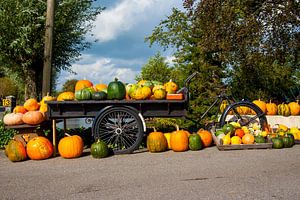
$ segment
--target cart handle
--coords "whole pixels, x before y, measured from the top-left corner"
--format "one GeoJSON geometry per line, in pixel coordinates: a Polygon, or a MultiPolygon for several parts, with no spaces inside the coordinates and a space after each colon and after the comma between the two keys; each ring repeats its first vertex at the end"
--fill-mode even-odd
{"type": "Polygon", "coordinates": [[[199,75],[199,73],[200,72],[196,71],[194,73],[187,77],[185,81],[184,82],[184,87],[178,90],[177,93],[183,93],[181,92],[188,93],[190,81],[197,75],[199,75]]]}

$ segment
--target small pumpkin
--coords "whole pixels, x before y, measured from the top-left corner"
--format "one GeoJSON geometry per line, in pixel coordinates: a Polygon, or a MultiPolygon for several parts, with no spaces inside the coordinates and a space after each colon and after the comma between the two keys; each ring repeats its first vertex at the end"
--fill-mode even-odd
{"type": "Polygon", "coordinates": [[[5,154],[8,158],[10,161],[15,162],[26,160],[27,156],[26,150],[22,142],[15,140],[10,140],[6,146],[5,147],[5,154]]]}
{"type": "Polygon", "coordinates": [[[166,90],[168,94],[172,94],[176,93],[176,92],[178,89],[178,87],[176,83],[172,81],[172,78],[170,81],[164,84],[166,90]]]}
{"type": "Polygon", "coordinates": [[[152,89],[152,93],[155,93],[155,91],[161,89],[166,90],[165,86],[161,85],[155,85],[152,89]]]}
{"type": "Polygon", "coordinates": [[[204,147],[208,147],[211,146],[212,142],[213,138],[212,140],[212,135],[208,130],[200,129],[199,129],[197,133],[198,133],[201,139],[202,143],[204,147]]]}
{"type": "Polygon", "coordinates": [[[49,158],[53,153],[54,149],[52,143],[46,138],[42,136],[37,136],[39,137],[35,137],[28,142],[26,146],[26,149],[28,157],[33,160],[41,160],[49,158]]]}
{"type": "Polygon", "coordinates": [[[64,158],[75,158],[80,157],[83,151],[84,143],[81,137],[77,135],[73,135],[71,136],[67,134],[66,134],[67,136],[63,138],[59,141],[58,148],[59,154],[64,158]]]}
{"type": "Polygon", "coordinates": [[[262,112],[266,113],[266,103],[263,101],[259,99],[258,100],[254,100],[253,103],[259,107],[262,111],[262,112]]]}
{"type": "Polygon", "coordinates": [[[147,86],[139,86],[133,93],[132,95],[133,99],[140,100],[148,99],[151,95],[151,89],[147,86]]]}
{"type": "Polygon", "coordinates": [[[75,91],[75,99],[78,100],[90,100],[92,96],[92,94],[88,88],[83,88],[85,89],[82,89],[75,91]]]}
{"type": "Polygon", "coordinates": [[[300,111],[300,105],[298,104],[298,100],[297,102],[290,102],[288,105],[288,106],[290,110],[291,115],[296,116],[294,115],[299,115],[300,111]]]}
{"type": "Polygon", "coordinates": [[[94,92],[92,95],[92,99],[95,100],[103,100],[107,99],[107,94],[105,92],[101,91],[99,92],[94,92]]]}
{"type": "Polygon", "coordinates": [[[276,137],[271,139],[272,143],[272,148],[276,149],[280,149],[284,147],[284,144],[282,138],[276,137]]]}
{"type": "Polygon", "coordinates": [[[146,86],[150,88],[152,91],[153,86],[154,88],[154,83],[153,85],[152,81],[146,80],[142,80],[137,83],[137,84],[141,86],[146,86]]]}
{"type": "Polygon", "coordinates": [[[25,106],[18,105],[13,109],[13,113],[22,113],[23,114],[27,112],[27,110],[23,107],[25,106]]]}
{"type": "Polygon", "coordinates": [[[93,86],[96,91],[99,92],[104,90],[108,90],[107,89],[108,86],[106,84],[100,83],[98,84],[97,84],[93,86]]]}
{"type": "Polygon", "coordinates": [[[179,128],[176,124],[176,131],[172,132],[170,140],[172,150],[176,152],[182,152],[188,150],[189,146],[188,145],[188,136],[187,131],[183,130],[179,130],[179,128]]]}
{"type": "Polygon", "coordinates": [[[284,103],[280,104],[277,106],[278,110],[278,115],[286,116],[290,116],[291,112],[290,114],[290,109],[288,105],[288,104],[287,104],[284,103]]]}
{"type": "Polygon", "coordinates": [[[277,113],[277,105],[276,104],[271,102],[271,99],[270,102],[266,104],[266,114],[269,115],[276,115],[277,113]]]}
{"type": "Polygon", "coordinates": [[[44,115],[43,116],[42,112],[38,111],[29,111],[24,114],[23,115],[22,119],[24,123],[31,125],[35,125],[39,124],[45,120],[44,115]]]}
{"type": "Polygon", "coordinates": [[[255,140],[254,135],[250,134],[245,134],[242,138],[242,143],[245,144],[253,144],[255,140]]]}
{"type": "Polygon", "coordinates": [[[167,92],[163,89],[158,89],[156,90],[155,90],[153,94],[154,98],[154,99],[161,100],[166,98],[167,92]]]}
{"type": "Polygon", "coordinates": [[[31,99],[26,100],[23,106],[24,106],[24,108],[28,111],[36,111],[38,110],[40,106],[37,100],[33,98],[29,98],[31,99]]]}
{"type": "Polygon", "coordinates": [[[126,89],[124,84],[116,78],[114,78],[116,79],[108,84],[107,93],[107,98],[111,100],[121,100],[125,98],[126,94],[126,89]]]}
{"type": "Polygon", "coordinates": [[[168,146],[167,140],[162,132],[157,132],[154,127],[154,131],[150,133],[147,137],[147,149],[152,153],[157,152],[161,152],[166,151],[166,150],[168,146]]]}
{"type": "Polygon", "coordinates": [[[168,147],[168,149],[172,149],[171,146],[170,140],[171,136],[172,133],[164,133],[164,135],[167,141],[168,147]]]}
{"type": "Polygon", "coordinates": [[[93,83],[91,81],[87,80],[78,80],[76,83],[75,88],[75,92],[82,89],[89,87],[92,87],[93,85],[93,83]]]}
{"type": "Polygon", "coordinates": [[[75,99],[75,96],[74,92],[66,91],[68,92],[62,92],[62,93],[58,95],[57,100],[58,101],[70,101],[75,99]]]}
{"type": "Polygon", "coordinates": [[[193,151],[196,151],[201,149],[202,148],[202,144],[201,139],[199,134],[191,134],[189,137],[189,149],[193,151]]]}
{"type": "Polygon", "coordinates": [[[109,149],[107,145],[104,141],[98,139],[97,141],[92,144],[90,149],[92,157],[95,158],[104,158],[108,156],[109,154],[109,149]]]}
{"type": "Polygon", "coordinates": [[[9,113],[5,115],[4,115],[3,119],[3,123],[10,126],[13,125],[19,125],[24,123],[23,120],[23,115],[25,114],[19,113],[9,113]]]}

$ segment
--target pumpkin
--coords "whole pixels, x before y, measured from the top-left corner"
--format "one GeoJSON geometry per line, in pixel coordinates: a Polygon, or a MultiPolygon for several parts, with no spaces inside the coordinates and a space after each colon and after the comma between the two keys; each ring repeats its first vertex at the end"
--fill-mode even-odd
{"type": "Polygon", "coordinates": [[[193,151],[200,150],[202,148],[202,144],[201,139],[199,134],[191,134],[189,137],[189,149],[193,151]]]}
{"type": "Polygon", "coordinates": [[[91,81],[87,80],[78,80],[76,83],[75,88],[75,92],[82,89],[89,87],[92,87],[93,85],[93,83],[91,81]]]}
{"type": "Polygon", "coordinates": [[[137,100],[141,100],[148,99],[151,95],[151,89],[147,86],[140,86],[138,87],[137,87],[135,91],[132,94],[132,98],[137,100]]]}
{"type": "Polygon", "coordinates": [[[172,132],[170,140],[172,150],[176,152],[182,152],[188,150],[189,146],[188,145],[188,136],[187,131],[183,130],[179,130],[179,128],[176,124],[176,131],[172,132]]]}
{"type": "Polygon", "coordinates": [[[26,149],[28,157],[33,160],[41,160],[49,158],[53,153],[54,149],[52,144],[51,143],[47,138],[42,136],[37,136],[39,137],[35,137],[28,142],[26,146],[26,149]]]}
{"type": "Polygon", "coordinates": [[[147,137],[147,148],[151,153],[158,152],[162,152],[167,150],[168,146],[167,140],[162,132],[157,132],[154,127],[154,131],[150,133],[147,137]]]}
{"type": "Polygon", "coordinates": [[[137,84],[141,86],[146,86],[150,88],[152,91],[152,89],[154,86],[152,82],[153,81],[144,80],[142,80],[137,83],[137,84]]]}
{"type": "Polygon", "coordinates": [[[56,99],[56,98],[49,95],[49,93],[47,93],[47,95],[43,97],[40,103],[40,109],[39,107],[40,112],[44,113],[47,112],[47,103],[45,102],[50,101],[55,101],[56,99]]]}
{"type": "Polygon", "coordinates": [[[164,133],[164,135],[167,141],[168,147],[168,149],[171,149],[171,145],[170,141],[171,135],[173,133],[164,133]]]}
{"type": "Polygon", "coordinates": [[[105,84],[101,84],[103,83],[94,85],[94,89],[99,92],[107,89],[108,86],[105,84]]]}
{"type": "Polygon", "coordinates": [[[95,100],[103,100],[107,99],[107,94],[105,92],[101,91],[99,92],[94,92],[92,95],[92,99],[95,100]]]}
{"type": "Polygon", "coordinates": [[[163,89],[158,89],[154,91],[153,95],[154,99],[161,100],[161,99],[165,99],[167,94],[167,92],[163,89]]]}
{"type": "Polygon", "coordinates": [[[204,147],[207,147],[211,146],[213,138],[212,140],[212,134],[208,131],[203,129],[199,129],[197,133],[198,133],[201,139],[202,143],[204,147]]]}
{"type": "Polygon", "coordinates": [[[26,160],[27,157],[26,150],[22,142],[15,140],[10,140],[6,146],[5,147],[5,155],[7,156],[10,161],[15,162],[26,160]]]}
{"type": "Polygon", "coordinates": [[[22,119],[24,123],[31,125],[35,125],[39,124],[45,120],[44,115],[39,111],[29,111],[24,114],[23,115],[22,119]]]}
{"type": "Polygon", "coordinates": [[[58,101],[68,101],[73,100],[75,99],[75,95],[74,92],[66,91],[68,92],[62,92],[62,93],[58,95],[57,100],[58,101]]]}
{"type": "Polygon", "coordinates": [[[271,99],[270,102],[266,104],[266,114],[269,115],[276,115],[277,113],[277,105],[276,104],[271,102],[271,99]]]}
{"type": "Polygon", "coordinates": [[[266,141],[266,139],[261,135],[257,135],[259,136],[255,136],[254,139],[255,143],[265,143],[266,141]]]}
{"type": "Polygon", "coordinates": [[[92,144],[90,149],[92,157],[95,158],[104,158],[108,156],[109,154],[109,149],[107,145],[104,141],[98,139],[97,141],[92,144]]]}
{"type": "Polygon", "coordinates": [[[283,143],[283,147],[285,148],[289,148],[293,146],[294,144],[294,139],[290,137],[286,134],[285,137],[284,135],[282,139],[283,143]]]}
{"type": "Polygon", "coordinates": [[[82,89],[75,91],[75,99],[78,100],[90,100],[92,97],[92,95],[89,89],[87,88],[83,88],[85,89],[82,89]]]}
{"type": "Polygon", "coordinates": [[[161,85],[157,85],[152,88],[152,93],[155,93],[155,91],[161,89],[166,90],[165,87],[166,86],[161,85]]]}
{"type": "Polygon", "coordinates": [[[3,118],[4,125],[5,124],[10,126],[13,125],[19,125],[24,123],[22,119],[24,114],[20,113],[10,113],[6,114],[3,118]]]}
{"type": "Polygon", "coordinates": [[[253,144],[255,140],[254,135],[250,134],[245,134],[242,138],[242,143],[245,144],[253,144]]]}
{"type": "Polygon", "coordinates": [[[126,94],[126,89],[124,84],[116,78],[114,78],[116,79],[108,84],[107,93],[107,98],[111,100],[121,100],[125,98],[126,94]]]}
{"type": "Polygon", "coordinates": [[[299,115],[300,111],[300,105],[298,104],[298,100],[297,102],[290,102],[288,105],[288,106],[290,110],[291,115],[296,116],[294,115],[299,115]]]}
{"type": "Polygon", "coordinates": [[[75,158],[80,157],[83,151],[84,143],[81,137],[77,135],[73,135],[71,136],[67,134],[66,133],[67,137],[62,138],[59,142],[58,147],[59,154],[64,158],[75,158]]]}
{"type": "Polygon", "coordinates": [[[164,84],[165,88],[167,92],[167,93],[172,94],[176,93],[176,92],[178,89],[178,87],[176,83],[171,80],[170,81],[164,84]]]}
{"type": "Polygon", "coordinates": [[[283,103],[281,104],[280,104],[277,106],[278,110],[278,115],[287,116],[288,116],[292,113],[290,113],[290,109],[288,105],[288,104],[283,103]]]}
{"type": "Polygon", "coordinates": [[[263,101],[259,99],[258,100],[254,100],[253,103],[259,107],[262,111],[262,112],[266,113],[266,103],[263,101]]]}
{"type": "Polygon", "coordinates": [[[272,148],[276,149],[280,149],[284,147],[283,140],[281,138],[277,137],[271,139],[272,143],[272,148]]]}
{"type": "Polygon", "coordinates": [[[23,114],[27,112],[27,110],[23,107],[25,106],[18,105],[13,109],[13,113],[22,113],[23,114]]]}
{"type": "Polygon", "coordinates": [[[248,115],[246,114],[250,113],[250,108],[249,108],[245,106],[240,106],[237,108],[237,112],[242,115],[248,115]]]}
{"type": "Polygon", "coordinates": [[[26,100],[23,106],[24,106],[24,108],[28,111],[34,111],[38,110],[40,106],[37,100],[33,98],[29,98],[31,99],[26,100]]]}

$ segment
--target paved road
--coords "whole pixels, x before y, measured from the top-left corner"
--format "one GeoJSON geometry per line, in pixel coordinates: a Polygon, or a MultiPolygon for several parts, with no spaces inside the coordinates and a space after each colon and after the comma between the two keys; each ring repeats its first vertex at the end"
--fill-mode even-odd
{"type": "Polygon", "coordinates": [[[275,200],[279,199],[288,200],[300,200],[300,144],[289,149],[218,151],[216,147],[212,147],[196,152],[191,151],[180,153],[175,153],[171,151],[160,153],[141,152],[128,155],[117,155],[102,159],[93,159],[87,150],[83,156],[77,159],[65,159],[57,157],[41,161],[28,160],[23,162],[13,163],[8,160],[1,150],[0,155],[0,200],[13,199],[31,200],[44,199],[102,199],[106,200],[115,199],[135,199],[139,200],[148,199],[192,199],[197,200],[206,199],[221,200],[232,199],[275,200]]]}

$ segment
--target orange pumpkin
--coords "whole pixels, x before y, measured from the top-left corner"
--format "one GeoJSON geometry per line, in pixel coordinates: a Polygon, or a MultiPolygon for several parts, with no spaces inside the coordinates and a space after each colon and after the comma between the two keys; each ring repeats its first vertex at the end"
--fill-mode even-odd
{"type": "Polygon", "coordinates": [[[35,137],[28,142],[26,146],[26,149],[28,157],[33,160],[41,160],[49,158],[53,153],[54,149],[52,144],[51,143],[47,138],[40,136],[36,137],[35,137]]]}
{"type": "Polygon", "coordinates": [[[13,113],[22,113],[23,114],[27,112],[27,110],[23,107],[25,106],[18,105],[13,109],[13,113]]]}
{"type": "Polygon", "coordinates": [[[253,144],[255,140],[254,136],[251,134],[245,134],[242,138],[242,143],[245,144],[253,144]]]}
{"type": "Polygon", "coordinates": [[[62,138],[59,142],[58,147],[59,154],[64,158],[75,158],[80,157],[83,151],[84,143],[81,137],[77,135],[73,135],[71,136],[67,134],[66,133],[67,137],[62,138]]]}
{"type": "Polygon", "coordinates": [[[66,101],[64,100],[68,101],[73,100],[75,99],[75,95],[74,92],[67,91],[69,92],[64,92],[58,95],[57,100],[58,101],[66,101]]]}
{"type": "Polygon", "coordinates": [[[269,115],[276,115],[277,113],[277,105],[276,104],[271,102],[271,99],[270,102],[266,104],[266,114],[269,115]]]}
{"type": "Polygon", "coordinates": [[[296,116],[294,115],[299,115],[300,111],[300,105],[298,104],[298,100],[297,102],[290,102],[288,105],[288,106],[290,109],[290,111],[291,115],[296,116]]]}
{"type": "Polygon", "coordinates": [[[40,106],[37,100],[33,98],[29,98],[31,99],[26,100],[24,104],[24,108],[28,111],[36,111],[38,110],[40,106]]]}
{"type": "Polygon", "coordinates": [[[19,125],[24,123],[22,119],[24,114],[20,113],[10,113],[6,114],[3,118],[3,123],[10,126],[13,125],[19,125]]]}
{"type": "Polygon", "coordinates": [[[147,137],[147,150],[148,148],[149,152],[155,153],[153,152],[161,152],[166,151],[166,150],[168,147],[168,143],[166,138],[162,132],[157,132],[154,128],[154,132],[151,132],[147,137]]]}
{"type": "Polygon", "coordinates": [[[78,80],[75,86],[75,91],[77,91],[83,89],[87,87],[92,87],[93,85],[93,83],[91,81],[87,80],[78,80]]]}
{"type": "Polygon", "coordinates": [[[203,147],[207,147],[211,146],[213,138],[212,140],[212,134],[208,131],[203,129],[199,129],[197,133],[199,134],[203,145],[205,146],[203,147]]]}
{"type": "Polygon", "coordinates": [[[39,111],[29,111],[24,114],[23,115],[22,119],[24,123],[32,125],[36,125],[39,124],[45,120],[43,119],[45,119],[43,114],[39,111]]]}
{"type": "Polygon", "coordinates": [[[166,90],[168,94],[172,94],[176,93],[176,92],[178,89],[178,87],[176,83],[171,80],[170,81],[164,84],[165,88],[165,90],[166,90]]]}
{"type": "Polygon", "coordinates": [[[99,84],[96,84],[94,87],[95,90],[97,91],[101,91],[108,88],[109,87],[105,84],[101,84],[103,83],[99,84]]]}
{"type": "Polygon", "coordinates": [[[189,149],[188,142],[188,136],[187,131],[183,130],[179,130],[179,128],[180,127],[176,126],[177,130],[173,132],[172,133],[170,138],[170,142],[172,150],[176,152],[181,152],[185,151],[189,149]]]}
{"type": "Polygon", "coordinates": [[[254,100],[253,103],[257,105],[265,114],[267,110],[266,109],[266,103],[265,102],[260,100],[259,98],[258,100],[254,100]]]}

